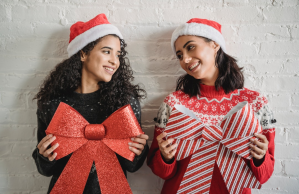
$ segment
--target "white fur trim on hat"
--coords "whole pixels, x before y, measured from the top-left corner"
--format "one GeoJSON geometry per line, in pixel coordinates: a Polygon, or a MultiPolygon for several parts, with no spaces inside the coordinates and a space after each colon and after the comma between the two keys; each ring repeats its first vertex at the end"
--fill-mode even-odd
{"type": "Polygon", "coordinates": [[[222,35],[219,31],[212,27],[205,24],[193,23],[186,23],[176,28],[172,35],[171,42],[171,46],[174,52],[175,53],[176,53],[174,44],[178,37],[184,35],[191,35],[205,37],[214,41],[219,44],[223,51],[226,52],[225,43],[224,37],[222,35]]]}
{"type": "Polygon", "coordinates": [[[75,54],[84,47],[91,42],[96,40],[101,37],[103,37],[110,34],[114,34],[118,36],[119,38],[123,39],[123,37],[117,27],[111,24],[100,24],[102,25],[98,25],[88,30],[74,38],[69,44],[67,48],[68,56],[69,57],[70,57],[75,54]]]}

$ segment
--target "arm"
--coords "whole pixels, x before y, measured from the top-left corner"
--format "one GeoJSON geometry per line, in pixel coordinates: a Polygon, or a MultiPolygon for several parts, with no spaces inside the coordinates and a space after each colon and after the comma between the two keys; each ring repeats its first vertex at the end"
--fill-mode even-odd
{"type": "MultiPolygon", "coordinates": [[[[53,175],[53,168],[55,168],[56,160],[51,161],[46,157],[45,157],[39,153],[39,149],[37,148],[34,149],[32,156],[35,161],[38,171],[41,174],[48,177],[53,175]]],[[[45,131],[47,128],[47,126],[42,120],[39,116],[40,114],[39,110],[37,113],[38,117],[38,121],[37,136],[38,144],[46,135],[45,131]]]]}
{"type": "Polygon", "coordinates": [[[157,138],[164,130],[166,126],[171,110],[170,106],[163,102],[159,109],[156,122],[153,141],[151,146],[149,152],[147,160],[147,165],[152,169],[153,173],[162,178],[166,180],[172,178],[175,174],[177,170],[177,163],[175,159],[170,160],[169,162],[165,162],[161,154],[158,143],[157,138]]]}
{"type": "Polygon", "coordinates": [[[250,160],[250,166],[254,174],[261,184],[265,183],[271,176],[274,170],[274,162],[275,164],[274,154],[275,144],[274,146],[275,132],[274,121],[272,112],[269,108],[267,104],[260,109],[257,113],[258,118],[263,128],[263,130],[262,134],[267,138],[268,144],[268,148],[265,155],[262,159],[258,160],[254,158],[250,160]]]}
{"type": "MultiPolygon", "coordinates": [[[[145,143],[144,148],[139,156],[137,154],[132,162],[126,159],[119,155],[117,155],[118,159],[122,165],[126,170],[130,172],[134,172],[138,170],[143,164],[147,155],[149,148],[146,141],[146,145],[145,143]]],[[[141,109],[140,104],[138,100],[134,98],[133,98],[130,100],[130,104],[140,125],[141,127],[141,109]]]]}

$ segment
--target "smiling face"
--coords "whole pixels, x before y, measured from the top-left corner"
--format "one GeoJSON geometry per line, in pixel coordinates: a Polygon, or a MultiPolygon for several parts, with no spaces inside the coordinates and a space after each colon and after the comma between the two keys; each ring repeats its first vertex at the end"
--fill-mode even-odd
{"type": "Polygon", "coordinates": [[[119,56],[121,53],[121,49],[120,42],[119,38],[111,35],[107,35],[100,40],[90,52],[88,56],[85,53],[81,52],[81,61],[83,62],[82,71],[82,78],[86,80],[89,83],[97,83],[101,81],[108,82],[112,79],[113,74],[115,73],[118,68],[120,64],[119,60],[119,56]]]}
{"type": "Polygon", "coordinates": [[[177,58],[178,58],[181,66],[188,74],[192,76],[196,79],[200,79],[202,84],[211,85],[215,85],[215,82],[218,76],[218,69],[215,65],[215,58],[218,51],[220,47],[216,42],[212,41],[207,42],[204,38],[196,36],[180,36],[176,41],[174,46],[175,46],[177,58]]]}

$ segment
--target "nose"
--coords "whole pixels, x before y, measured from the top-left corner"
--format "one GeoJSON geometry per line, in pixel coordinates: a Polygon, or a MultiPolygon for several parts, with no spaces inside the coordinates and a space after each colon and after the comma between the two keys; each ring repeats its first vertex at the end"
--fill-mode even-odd
{"type": "Polygon", "coordinates": [[[110,59],[109,60],[110,63],[114,65],[116,65],[119,61],[118,55],[111,55],[110,59]]]}
{"type": "Polygon", "coordinates": [[[188,55],[186,53],[184,56],[183,54],[183,59],[184,63],[189,63],[191,60],[193,58],[188,55]]]}

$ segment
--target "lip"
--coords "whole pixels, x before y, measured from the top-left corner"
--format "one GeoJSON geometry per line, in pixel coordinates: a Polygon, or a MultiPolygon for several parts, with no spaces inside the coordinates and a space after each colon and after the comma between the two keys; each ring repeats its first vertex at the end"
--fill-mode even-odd
{"type": "Polygon", "coordinates": [[[190,64],[187,68],[189,71],[194,72],[200,65],[200,62],[198,61],[196,62],[194,62],[190,64]],[[191,70],[189,68],[198,63],[199,63],[199,65],[194,68],[191,70]]]}
{"type": "Polygon", "coordinates": [[[104,70],[111,75],[113,75],[115,71],[116,68],[109,66],[103,66],[104,70]],[[105,69],[105,67],[113,69],[113,72],[109,71],[110,70],[105,69]]]}

